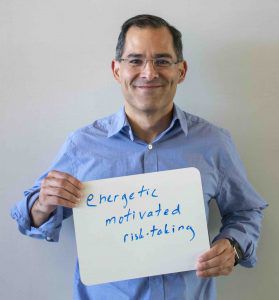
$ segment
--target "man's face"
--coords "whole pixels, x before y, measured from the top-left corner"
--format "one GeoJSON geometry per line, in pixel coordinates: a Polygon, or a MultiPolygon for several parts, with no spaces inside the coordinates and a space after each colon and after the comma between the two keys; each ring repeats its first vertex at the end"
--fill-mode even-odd
{"type": "MultiPolygon", "coordinates": [[[[187,68],[186,62],[184,61],[166,68],[154,67],[152,61],[148,61],[145,65],[140,68],[131,68],[127,61],[118,62],[114,60],[112,63],[112,68],[115,79],[120,83],[125,100],[125,110],[131,114],[140,113],[147,113],[147,114],[168,112],[172,108],[174,95],[175,95],[177,84],[184,80],[187,68]]],[[[173,46],[172,36],[166,27],[156,28],[145,28],[131,27],[126,34],[126,40],[122,58],[137,58],[150,60],[158,57],[171,59],[174,62],[178,61],[173,46]]]]}

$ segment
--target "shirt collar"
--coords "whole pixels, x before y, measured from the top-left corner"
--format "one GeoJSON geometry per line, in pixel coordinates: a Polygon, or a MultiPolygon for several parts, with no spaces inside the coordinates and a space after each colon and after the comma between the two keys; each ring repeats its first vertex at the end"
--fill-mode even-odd
{"type": "Polygon", "coordinates": [[[174,124],[175,121],[178,120],[182,129],[186,136],[187,136],[188,132],[188,128],[186,116],[186,113],[182,110],[175,104],[174,105],[173,119],[171,124],[174,124]]]}
{"type": "MultiPolygon", "coordinates": [[[[129,133],[131,140],[135,140],[134,139],[131,127],[128,121],[125,111],[124,106],[118,111],[118,112],[113,115],[109,123],[107,136],[108,138],[118,133],[123,129],[126,127],[129,131],[129,133]]],[[[185,112],[184,112],[175,104],[174,103],[173,117],[172,121],[169,127],[169,129],[174,126],[174,125],[177,119],[178,120],[183,131],[184,131],[185,135],[187,135],[188,131],[187,121],[185,112]]]]}
{"type": "Polygon", "coordinates": [[[110,121],[108,125],[108,132],[107,137],[110,137],[118,133],[125,127],[130,127],[124,108],[124,105],[118,112],[113,115],[112,116],[110,121]]]}

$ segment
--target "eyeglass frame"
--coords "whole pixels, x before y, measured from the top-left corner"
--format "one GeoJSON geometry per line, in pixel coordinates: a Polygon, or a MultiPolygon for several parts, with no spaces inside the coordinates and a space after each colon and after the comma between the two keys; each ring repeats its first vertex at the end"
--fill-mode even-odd
{"type": "Polygon", "coordinates": [[[135,65],[133,66],[128,64],[128,66],[132,69],[141,68],[139,69],[144,69],[148,61],[152,61],[153,68],[158,69],[156,68],[163,69],[167,69],[183,61],[180,60],[176,61],[177,62],[171,61],[171,64],[166,66],[159,66],[154,63],[159,60],[163,60],[164,58],[165,57],[161,57],[150,59],[146,59],[134,57],[130,57],[132,58],[121,58],[117,61],[122,62],[130,62],[128,61],[135,59],[133,60],[139,59],[143,61],[144,62],[143,65],[135,65]]]}

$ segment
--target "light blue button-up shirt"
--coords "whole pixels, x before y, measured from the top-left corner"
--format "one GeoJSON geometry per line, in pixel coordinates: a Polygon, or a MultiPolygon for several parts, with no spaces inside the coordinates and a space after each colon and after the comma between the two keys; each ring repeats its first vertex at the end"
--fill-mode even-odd
{"type": "MultiPolygon", "coordinates": [[[[123,107],[118,113],[96,121],[92,124],[76,131],[70,135],[49,170],[39,178],[33,187],[24,193],[24,199],[15,205],[11,213],[12,217],[18,222],[19,230],[26,235],[51,241],[58,241],[63,219],[72,215],[72,209],[58,207],[49,220],[38,228],[34,228],[30,224],[29,212],[38,195],[41,181],[51,169],[69,173],[81,181],[85,181],[189,167],[198,168],[201,174],[206,215],[208,218],[208,206],[211,199],[216,199],[222,218],[222,227],[216,239],[227,238],[235,239],[239,243],[244,254],[241,265],[248,267],[254,266],[256,262],[256,246],[259,235],[262,217],[262,209],[267,206],[266,202],[258,195],[247,179],[245,171],[229,134],[226,130],[219,128],[196,116],[183,112],[178,106],[174,105],[173,118],[168,128],[157,136],[152,144],[148,144],[135,136],[127,119],[123,107]]],[[[138,300],[151,300],[171,299],[183,300],[216,299],[216,294],[214,278],[197,278],[195,271],[182,272],[89,286],[85,286],[80,280],[79,267],[77,261],[74,283],[74,299],[115,300],[133,299],[138,300]]]]}

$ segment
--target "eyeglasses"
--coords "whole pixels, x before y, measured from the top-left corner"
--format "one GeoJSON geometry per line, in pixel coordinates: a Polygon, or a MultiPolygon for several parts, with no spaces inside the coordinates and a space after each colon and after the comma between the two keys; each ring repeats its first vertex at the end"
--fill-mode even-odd
{"type": "Polygon", "coordinates": [[[139,70],[144,69],[148,61],[151,61],[154,68],[157,69],[165,69],[169,68],[174,65],[179,63],[181,61],[173,62],[171,58],[158,58],[152,59],[132,58],[122,58],[118,60],[121,62],[127,63],[125,64],[131,69],[136,70],[141,69],[139,70]]]}

